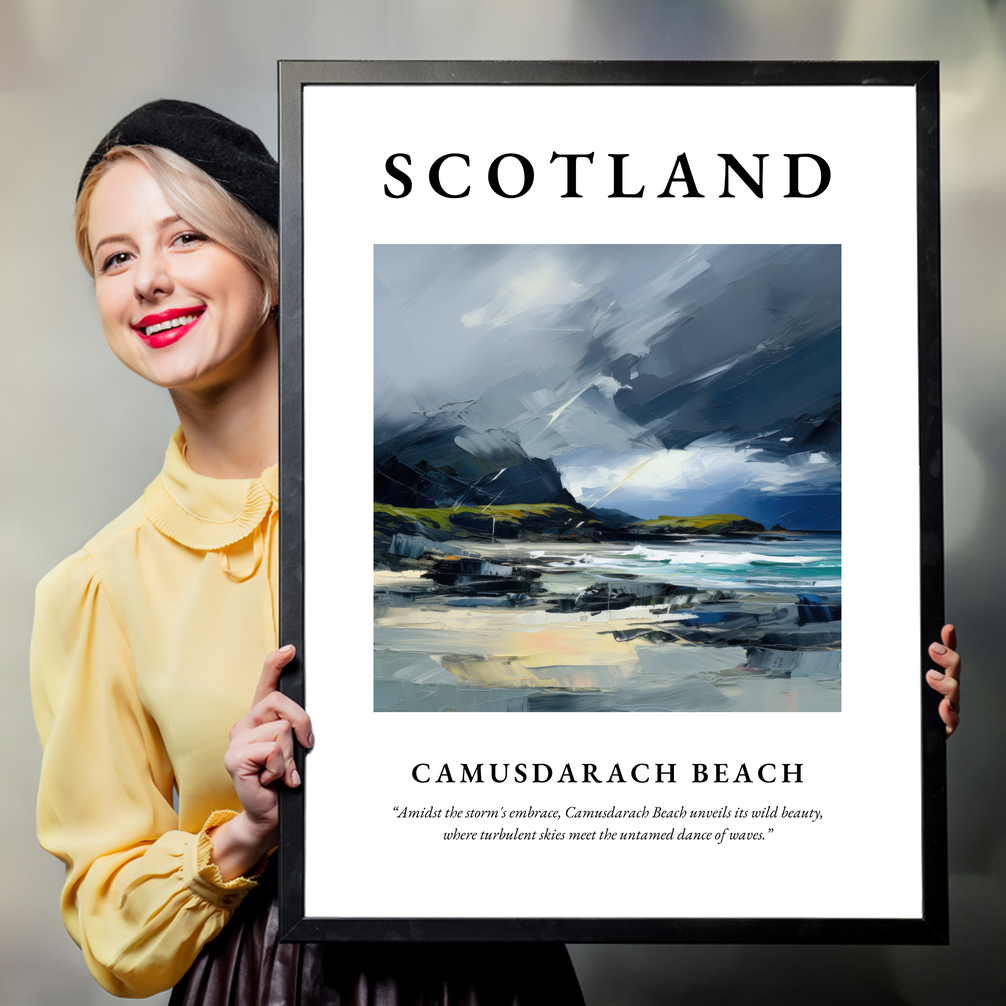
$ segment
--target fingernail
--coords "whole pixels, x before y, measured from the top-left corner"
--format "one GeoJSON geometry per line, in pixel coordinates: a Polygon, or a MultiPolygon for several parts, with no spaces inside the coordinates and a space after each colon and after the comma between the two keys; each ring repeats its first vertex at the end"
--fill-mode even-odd
{"type": "Polygon", "coordinates": [[[942,680],[945,676],[944,674],[934,669],[930,669],[928,672],[928,675],[935,680],[942,680]]]}
{"type": "Polygon", "coordinates": [[[315,738],[313,732],[308,734],[306,741],[306,747],[313,747],[315,743],[315,738]]]}
{"type": "Polygon", "coordinates": [[[301,784],[301,779],[298,771],[295,768],[292,772],[291,777],[292,783],[294,787],[299,787],[301,784]]]}
{"type": "Polygon", "coordinates": [[[280,649],[280,653],[285,654],[291,653],[294,649],[292,644],[287,644],[280,649]]]}
{"type": "Polygon", "coordinates": [[[933,643],[930,647],[931,651],[938,654],[944,654],[948,652],[946,647],[940,643],[933,643]]]}

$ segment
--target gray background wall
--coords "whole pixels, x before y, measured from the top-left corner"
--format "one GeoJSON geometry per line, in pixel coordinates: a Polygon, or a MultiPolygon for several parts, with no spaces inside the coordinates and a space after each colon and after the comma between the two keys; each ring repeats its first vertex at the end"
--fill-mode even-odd
{"type": "Polygon", "coordinates": [[[948,617],[959,625],[967,663],[964,725],[949,747],[949,791],[953,944],[950,948],[574,947],[573,954],[589,1004],[838,1003],[983,1004],[1006,1003],[1006,785],[1003,769],[1005,686],[1001,663],[1004,462],[1003,401],[1006,349],[1000,334],[1006,284],[1006,5],[992,0],[506,0],[371,0],[367,3],[326,0],[4,0],[0,5],[0,305],[0,564],[0,680],[7,712],[0,726],[3,826],[0,830],[0,1006],[100,1003],[109,998],[92,982],[58,918],[60,867],[35,846],[32,817],[39,753],[30,713],[26,665],[34,585],[41,575],[135,498],[157,470],[174,420],[167,396],[130,375],[105,348],[87,277],[74,256],[69,225],[78,172],[96,140],[124,113],[147,99],[169,96],[198,100],[252,126],[275,148],[275,61],[279,58],[458,58],[941,59],[943,88],[943,213],[948,617]]]}

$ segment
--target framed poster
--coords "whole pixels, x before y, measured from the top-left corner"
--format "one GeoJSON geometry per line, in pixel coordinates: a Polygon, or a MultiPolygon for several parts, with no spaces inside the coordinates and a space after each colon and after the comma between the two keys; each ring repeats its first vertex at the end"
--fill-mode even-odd
{"type": "Polygon", "coordinates": [[[939,359],[938,75],[935,64],[321,63],[281,63],[282,630],[299,654],[284,687],[311,712],[318,746],[300,762],[305,785],[282,800],[281,909],[287,939],[836,942],[943,942],[947,937],[943,728],[923,676],[942,621],[939,359]]]}

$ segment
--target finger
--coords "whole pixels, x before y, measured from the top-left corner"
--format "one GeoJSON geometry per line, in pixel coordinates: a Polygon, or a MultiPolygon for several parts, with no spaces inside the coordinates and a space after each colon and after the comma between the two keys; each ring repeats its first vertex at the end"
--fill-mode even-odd
{"type": "Polygon", "coordinates": [[[956,679],[931,668],[926,675],[928,685],[947,699],[954,711],[959,711],[958,696],[959,698],[960,684],[956,679]]]}
{"type": "Polygon", "coordinates": [[[304,709],[291,698],[278,691],[273,691],[265,696],[240,723],[245,729],[278,719],[286,720],[292,725],[301,744],[306,747],[313,747],[314,739],[311,719],[304,709]]]}
{"type": "Polygon", "coordinates": [[[941,639],[944,645],[953,650],[958,650],[957,636],[955,626],[951,624],[943,625],[941,632],[941,639]]]}
{"type": "Polygon", "coordinates": [[[928,685],[944,696],[938,707],[938,713],[945,726],[946,736],[949,737],[956,729],[960,722],[959,705],[959,682],[955,679],[938,671],[930,669],[926,676],[928,685]]]}
{"type": "Polygon", "coordinates": [[[286,768],[286,764],[281,745],[277,743],[273,743],[259,775],[259,780],[262,786],[267,786],[283,777],[286,768]]]}
{"type": "Polygon", "coordinates": [[[315,743],[311,718],[296,702],[279,692],[273,692],[268,695],[244,717],[231,727],[229,738],[232,743],[260,726],[282,722],[289,724],[293,729],[301,745],[306,748],[312,748],[315,743]]]}
{"type": "Polygon", "coordinates": [[[291,725],[284,719],[277,719],[259,725],[242,733],[236,740],[235,747],[243,747],[272,742],[279,746],[283,761],[282,776],[286,785],[295,788],[300,785],[300,776],[295,763],[291,725]]]}
{"type": "Polygon", "coordinates": [[[959,724],[960,719],[959,712],[950,704],[948,699],[944,699],[940,704],[939,709],[939,714],[945,725],[946,735],[948,738],[953,733],[959,724]]]}
{"type": "Polygon", "coordinates": [[[256,705],[267,695],[277,689],[280,676],[284,667],[292,660],[296,653],[294,645],[287,645],[270,653],[265,660],[259,682],[252,703],[252,708],[256,705]]]}
{"type": "Polygon", "coordinates": [[[284,775],[285,763],[281,747],[275,740],[263,740],[229,748],[224,757],[225,767],[232,776],[249,781],[257,780],[260,785],[265,786],[284,775]]]}
{"type": "Polygon", "coordinates": [[[929,656],[936,663],[950,676],[956,679],[959,675],[961,662],[960,654],[940,643],[931,643],[929,649],[929,656]]]}

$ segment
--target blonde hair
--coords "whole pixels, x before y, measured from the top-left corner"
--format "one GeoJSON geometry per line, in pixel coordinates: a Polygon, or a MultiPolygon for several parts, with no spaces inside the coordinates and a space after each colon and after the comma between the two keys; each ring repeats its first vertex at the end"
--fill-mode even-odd
{"type": "Polygon", "coordinates": [[[115,162],[129,158],[137,160],[148,169],[162,190],[169,205],[181,218],[239,257],[259,279],[263,288],[263,324],[278,299],[278,236],[275,229],[243,204],[195,164],[166,148],[144,145],[112,147],[92,169],[82,187],[76,203],[74,223],[76,247],[82,262],[93,279],[95,271],[88,239],[90,202],[97,184],[115,162]]]}

